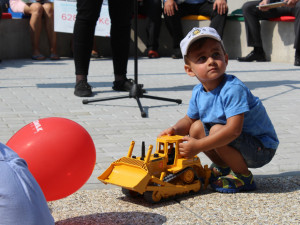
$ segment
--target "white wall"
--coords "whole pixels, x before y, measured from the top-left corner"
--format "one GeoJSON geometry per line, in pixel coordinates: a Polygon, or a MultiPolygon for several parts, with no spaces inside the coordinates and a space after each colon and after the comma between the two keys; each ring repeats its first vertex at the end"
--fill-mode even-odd
{"type": "Polygon", "coordinates": [[[252,0],[227,0],[228,5],[229,9],[229,13],[230,13],[235,10],[238,9],[240,9],[245,2],[250,1],[254,1],[252,0]]]}

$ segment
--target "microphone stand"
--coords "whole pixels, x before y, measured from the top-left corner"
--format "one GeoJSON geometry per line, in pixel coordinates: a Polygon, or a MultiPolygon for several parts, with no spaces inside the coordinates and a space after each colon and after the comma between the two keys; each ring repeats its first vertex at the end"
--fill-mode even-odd
{"type": "Polygon", "coordinates": [[[147,116],[146,112],[143,109],[142,105],[140,101],[140,98],[145,98],[159,100],[173,102],[180,104],[182,103],[182,99],[173,99],[167,98],[148,95],[143,94],[146,92],[143,88],[143,84],[139,84],[138,81],[138,54],[137,52],[138,48],[137,31],[138,9],[138,5],[137,1],[139,0],[134,0],[134,30],[135,28],[134,35],[134,66],[134,83],[130,91],[129,90],[129,95],[123,95],[114,97],[95,99],[85,99],[81,102],[84,104],[87,104],[92,102],[96,102],[113,100],[127,98],[132,98],[136,99],[139,108],[141,113],[141,115],[143,118],[147,116]]]}

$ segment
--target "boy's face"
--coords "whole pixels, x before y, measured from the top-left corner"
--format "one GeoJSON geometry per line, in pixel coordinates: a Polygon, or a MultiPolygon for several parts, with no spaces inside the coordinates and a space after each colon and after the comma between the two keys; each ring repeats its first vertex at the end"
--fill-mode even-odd
{"type": "Polygon", "coordinates": [[[191,48],[187,56],[188,63],[184,66],[186,73],[190,76],[196,76],[198,80],[202,83],[204,87],[207,91],[211,91],[219,85],[223,78],[223,73],[224,75],[228,62],[228,55],[224,53],[220,43],[214,39],[208,38],[200,48],[193,48],[195,45],[192,44],[190,48],[191,48]]]}

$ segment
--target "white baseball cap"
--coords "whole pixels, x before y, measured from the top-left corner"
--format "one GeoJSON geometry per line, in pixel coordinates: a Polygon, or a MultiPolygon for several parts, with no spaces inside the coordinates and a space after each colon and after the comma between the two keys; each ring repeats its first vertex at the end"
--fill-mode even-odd
{"type": "Polygon", "coordinates": [[[187,53],[188,49],[192,43],[199,39],[207,37],[214,39],[220,42],[223,48],[224,48],[223,42],[222,42],[221,38],[215,29],[210,27],[194,27],[186,36],[180,43],[180,46],[182,54],[184,57],[187,53]]]}

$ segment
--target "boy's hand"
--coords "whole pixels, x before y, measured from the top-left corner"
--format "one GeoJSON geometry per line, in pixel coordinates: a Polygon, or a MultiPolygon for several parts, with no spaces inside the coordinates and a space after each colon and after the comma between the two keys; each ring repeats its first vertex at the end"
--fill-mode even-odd
{"type": "Polygon", "coordinates": [[[165,135],[169,135],[170,136],[175,135],[175,129],[172,127],[169,128],[161,132],[158,137],[164,136],[165,135]]]}
{"type": "Polygon", "coordinates": [[[196,143],[197,139],[191,138],[193,137],[186,136],[182,138],[183,141],[184,142],[179,144],[179,154],[184,157],[187,158],[191,158],[196,155],[200,152],[198,148],[197,150],[196,143]]]}

